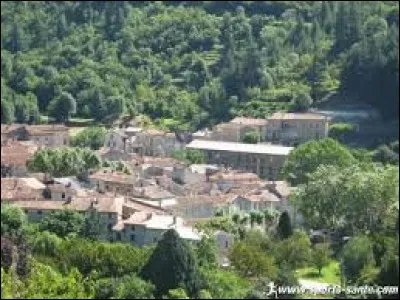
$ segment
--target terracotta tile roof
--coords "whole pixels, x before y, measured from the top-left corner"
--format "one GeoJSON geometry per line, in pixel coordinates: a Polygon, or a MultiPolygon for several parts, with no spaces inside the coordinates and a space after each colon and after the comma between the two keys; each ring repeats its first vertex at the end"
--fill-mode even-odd
{"type": "Polygon", "coordinates": [[[193,205],[199,204],[203,204],[222,205],[227,204],[238,194],[225,194],[223,195],[216,196],[202,195],[192,196],[178,197],[177,200],[177,204],[172,207],[175,207],[193,205]]]}
{"type": "Polygon", "coordinates": [[[86,211],[94,205],[100,213],[117,213],[118,215],[122,215],[122,206],[124,202],[124,197],[114,197],[110,195],[97,195],[99,196],[81,197],[73,197],[71,201],[50,200],[42,199],[34,201],[13,201],[12,204],[20,207],[23,209],[50,210],[58,210],[69,209],[77,211],[86,211]],[[91,204],[96,202],[98,204],[91,204]]]}
{"type": "Polygon", "coordinates": [[[247,199],[252,202],[280,202],[280,199],[276,195],[272,193],[267,190],[254,190],[247,193],[242,194],[240,197],[247,199]]]}
{"type": "Polygon", "coordinates": [[[237,172],[231,172],[223,173],[225,172],[221,172],[214,174],[209,177],[209,180],[213,182],[216,181],[222,180],[233,181],[260,181],[260,179],[257,175],[253,173],[237,172]]]}
{"type": "Polygon", "coordinates": [[[165,199],[174,198],[175,196],[167,190],[157,185],[152,185],[141,188],[140,189],[141,193],[142,192],[143,197],[149,199],[154,200],[165,199]]]}
{"type": "Polygon", "coordinates": [[[269,120],[324,120],[328,117],[322,114],[321,114],[309,112],[301,113],[293,113],[279,112],[275,112],[270,118],[269,116],[269,120]]]}
{"type": "Polygon", "coordinates": [[[112,171],[104,169],[99,171],[97,171],[88,177],[92,180],[98,180],[107,182],[111,182],[125,184],[132,184],[132,186],[134,182],[134,178],[133,175],[129,175],[122,172],[120,172],[112,171]]]}
{"type": "Polygon", "coordinates": [[[1,164],[7,164],[17,166],[25,166],[28,160],[32,158],[34,154],[39,148],[31,142],[14,141],[10,141],[1,147],[1,164]]]}
{"type": "Polygon", "coordinates": [[[127,199],[126,197],[124,206],[125,205],[130,208],[131,208],[136,211],[142,211],[150,213],[151,212],[159,214],[165,214],[166,210],[158,205],[159,204],[152,204],[144,201],[140,199],[128,198],[127,199]]]}
{"type": "Polygon", "coordinates": [[[248,118],[241,117],[237,117],[232,120],[229,122],[236,124],[254,126],[263,126],[267,124],[267,120],[266,119],[248,118]]]}
{"type": "Polygon", "coordinates": [[[295,189],[295,187],[291,187],[288,182],[284,181],[269,181],[267,182],[266,183],[267,187],[271,188],[271,190],[275,190],[281,197],[287,198],[295,189]]]}
{"type": "Polygon", "coordinates": [[[45,188],[45,185],[36,179],[32,178],[1,178],[1,200],[7,200],[11,201],[16,200],[31,199],[29,200],[39,199],[43,197],[43,192],[45,188]]]}

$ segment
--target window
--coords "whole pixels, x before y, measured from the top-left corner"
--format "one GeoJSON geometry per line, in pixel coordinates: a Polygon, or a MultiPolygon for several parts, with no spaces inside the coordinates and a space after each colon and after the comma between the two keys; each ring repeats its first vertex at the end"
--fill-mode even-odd
{"type": "Polygon", "coordinates": [[[135,241],[135,236],[133,233],[130,237],[131,241],[135,241]]]}
{"type": "Polygon", "coordinates": [[[42,211],[40,210],[38,210],[37,213],[38,215],[42,215],[42,211]]]}
{"type": "Polygon", "coordinates": [[[62,199],[65,199],[65,195],[66,196],[64,191],[62,194],[62,199]]]}
{"type": "Polygon", "coordinates": [[[225,241],[225,248],[228,248],[229,245],[227,244],[229,244],[228,241],[225,241]]]}
{"type": "Polygon", "coordinates": [[[135,226],[133,224],[131,227],[132,232],[133,231],[135,231],[135,226]]]}
{"type": "Polygon", "coordinates": [[[108,224],[107,227],[108,231],[111,231],[112,229],[112,224],[108,224]]]}
{"type": "Polygon", "coordinates": [[[155,243],[157,242],[157,238],[155,236],[153,239],[154,244],[155,243]]]}
{"type": "Polygon", "coordinates": [[[319,133],[317,131],[315,134],[316,139],[319,139],[320,137],[319,133]]]}
{"type": "Polygon", "coordinates": [[[109,219],[112,219],[113,218],[113,214],[111,213],[108,214],[109,219]]]}
{"type": "Polygon", "coordinates": [[[315,128],[319,128],[319,124],[317,122],[315,125],[315,128]]]}

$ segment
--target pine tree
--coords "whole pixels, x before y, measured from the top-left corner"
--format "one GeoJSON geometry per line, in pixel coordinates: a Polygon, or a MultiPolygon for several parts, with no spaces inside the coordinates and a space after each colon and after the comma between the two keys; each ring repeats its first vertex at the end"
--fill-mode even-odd
{"type": "Polygon", "coordinates": [[[23,42],[22,40],[24,36],[24,34],[21,27],[15,22],[13,25],[13,29],[11,39],[11,51],[14,53],[16,53],[23,50],[23,42]]]}
{"type": "Polygon", "coordinates": [[[65,12],[61,12],[59,16],[59,17],[57,25],[57,37],[61,40],[65,37],[68,31],[68,26],[65,14],[65,12]]]}
{"type": "Polygon", "coordinates": [[[322,4],[320,18],[320,23],[322,24],[322,28],[329,34],[332,32],[333,18],[333,14],[329,1],[323,1],[322,4]]]}
{"type": "Polygon", "coordinates": [[[336,38],[336,45],[335,47],[337,54],[347,48],[347,38],[348,16],[347,3],[345,2],[340,2],[339,4],[338,11],[336,17],[336,24],[335,28],[336,38]]]}
{"type": "Polygon", "coordinates": [[[285,239],[291,236],[293,232],[293,231],[289,214],[286,211],[282,213],[279,220],[277,231],[278,236],[282,239],[285,239]]]}
{"type": "Polygon", "coordinates": [[[168,230],[158,244],[152,255],[142,270],[141,275],[143,279],[151,281],[155,285],[157,290],[155,294],[156,297],[160,297],[167,294],[169,290],[184,287],[190,297],[197,297],[201,289],[201,280],[198,271],[197,263],[193,252],[189,245],[184,241],[180,239],[177,233],[173,230],[168,230]]]}

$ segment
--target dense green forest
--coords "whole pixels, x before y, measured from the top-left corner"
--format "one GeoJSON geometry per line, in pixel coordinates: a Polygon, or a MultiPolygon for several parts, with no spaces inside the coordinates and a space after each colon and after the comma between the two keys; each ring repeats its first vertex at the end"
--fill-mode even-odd
{"type": "Polygon", "coordinates": [[[398,118],[399,67],[398,60],[398,1],[339,2],[329,1],[224,1],[164,1],[150,2],[108,1],[62,2],[40,1],[1,2],[1,123],[39,121],[39,115],[48,115],[59,121],[65,121],[72,116],[103,121],[124,113],[132,115],[141,114],[149,116],[155,123],[163,127],[194,129],[213,124],[236,115],[263,117],[277,110],[290,108],[292,100],[298,95],[310,94],[315,104],[332,91],[340,91],[347,101],[361,101],[371,104],[382,112],[386,118],[398,118]]]}

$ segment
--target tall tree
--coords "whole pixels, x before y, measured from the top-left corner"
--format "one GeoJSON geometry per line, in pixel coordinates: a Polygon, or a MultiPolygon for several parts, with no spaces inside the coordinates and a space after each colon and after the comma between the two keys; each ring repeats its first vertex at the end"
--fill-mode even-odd
{"type": "Polygon", "coordinates": [[[322,268],[328,265],[330,260],[329,257],[329,244],[325,243],[319,243],[314,246],[314,249],[312,255],[313,259],[313,263],[318,270],[319,277],[321,274],[322,268]]]}
{"type": "Polygon", "coordinates": [[[282,239],[285,239],[289,237],[293,234],[293,231],[291,223],[290,217],[287,211],[284,211],[281,215],[279,219],[278,227],[277,228],[277,232],[278,236],[282,239]]]}
{"type": "Polygon", "coordinates": [[[331,138],[327,138],[319,141],[310,141],[299,146],[290,153],[285,163],[283,172],[288,181],[293,184],[306,183],[308,180],[306,175],[315,171],[319,165],[335,165],[343,167],[352,165],[355,161],[355,159],[347,148],[331,138]]]}
{"type": "Polygon", "coordinates": [[[193,252],[188,244],[179,238],[178,234],[173,230],[168,230],[158,244],[146,265],[143,268],[141,272],[141,277],[152,282],[156,287],[155,295],[159,297],[167,294],[169,290],[183,286],[191,297],[197,297],[200,291],[202,284],[198,270],[197,263],[193,252]],[[167,277],[164,275],[168,273],[167,277]]]}
{"type": "Polygon", "coordinates": [[[69,121],[71,115],[72,115],[76,113],[76,101],[74,97],[70,94],[65,92],[62,92],[62,93],[51,101],[49,105],[49,111],[50,115],[56,119],[56,121],[61,122],[65,122],[69,121]]]}
{"type": "Polygon", "coordinates": [[[358,236],[350,239],[344,247],[342,255],[344,272],[346,276],[346,278],[350,283],[354,283],[359,277],[363,269],[372,264],[373,266],[375,263],[373,253],[372,244],[368,237],[364,236],[358,236]]]}

